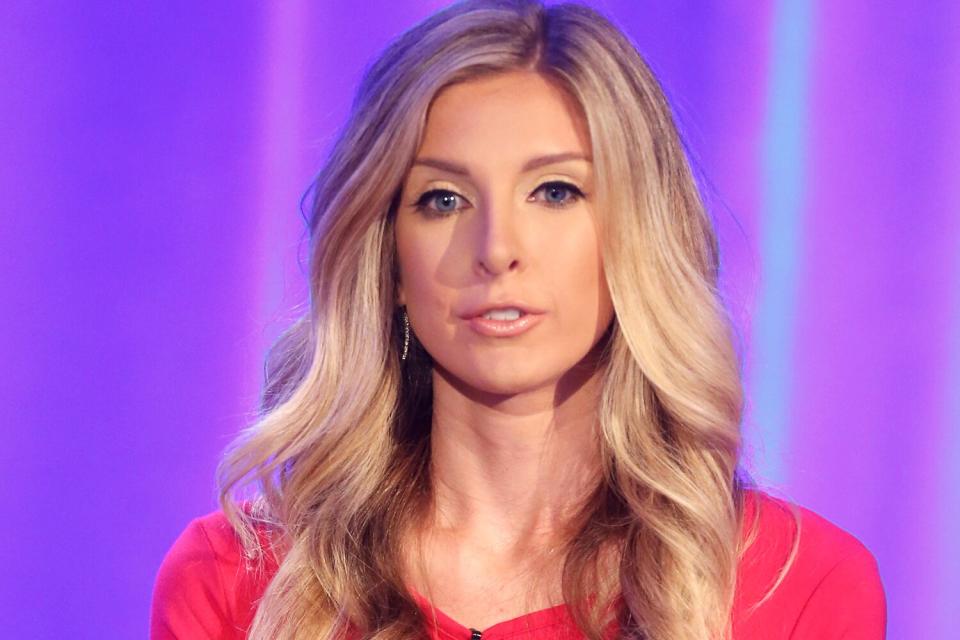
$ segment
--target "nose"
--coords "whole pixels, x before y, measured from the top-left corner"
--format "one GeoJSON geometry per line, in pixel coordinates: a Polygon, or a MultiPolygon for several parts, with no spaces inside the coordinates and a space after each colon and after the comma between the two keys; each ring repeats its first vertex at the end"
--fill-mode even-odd
{"type": "Polygon", "coordinates": [[[515,218],[515,214],[508,202],[497,205],[489,205],[481,209],[477,228],[475,268],[478,274],[489,277],[521,269],[524,263],[521,257],[523,249],[515,218]]]}

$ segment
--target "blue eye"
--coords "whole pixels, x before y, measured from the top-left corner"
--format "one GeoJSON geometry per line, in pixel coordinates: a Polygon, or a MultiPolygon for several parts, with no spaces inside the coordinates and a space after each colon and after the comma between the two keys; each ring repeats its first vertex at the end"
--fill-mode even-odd
{"type": "Polygon", "coordinates": [[[542,184],[534,193],[543,191],[546,198],[544,201],[547,205],[556,208],[563,208],[571,205],[575,202],[584,197],[582,191],[572,184],[562,181],[553,181],[542,184]]]}
{"type": "Polygon", "coordinates": [[[435,189],[425,192],[414,204],[415,208],[419,211],[428,215],[437,215],[441,216],[450,214],[457,210],[456,203],[456,199],[462,197],[452,191],[441,189],[435,189]],[[435,207],[429,207],[430,202],[438,206],[435,207]]]}
{"type": "MultiPolygon", "coordinates": [[[[425,215],[435,217],[443,217],[453,214],[461,207],[457,207],[457,200],[465,201],[461,195],[446,189],[432,189],[422,194],[413,205],[416,210],[425,215]]],[[[583,191],[571,184],[563,181],[551,181],[542,184],[533,192],[532,201],[537,200],[534,196],[538,193],[543,192],[545,197],[543,201],[549,208],[567,208],[584,197],[583,191]]]]}

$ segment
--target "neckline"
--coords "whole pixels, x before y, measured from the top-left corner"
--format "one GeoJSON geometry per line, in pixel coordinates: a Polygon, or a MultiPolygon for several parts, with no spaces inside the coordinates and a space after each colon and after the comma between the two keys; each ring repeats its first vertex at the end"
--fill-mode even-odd
{"type": "Polygon", "coordinates": [[[519,631],[526,631],[574,622],[567,603],[562,603],[499,621],[483,629],[469,627],[456,620],[435,605],[410,585],[406,586],[420,607],[427,614],[429,622],[434,623],[440,637],[455,638],[469,638],[473,630],[481,631],[484,640],[494,637],[504,637],[519,631]]]}

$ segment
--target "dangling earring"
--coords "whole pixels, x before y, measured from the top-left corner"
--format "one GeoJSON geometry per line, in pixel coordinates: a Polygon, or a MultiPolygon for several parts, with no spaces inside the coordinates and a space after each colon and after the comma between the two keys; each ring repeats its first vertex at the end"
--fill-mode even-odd
{"type": "Polygon", "coordinates": [[[404,340],[403,349],[401,357],[401,361],[405,361],[407,357],[408,353],[410,334],[408,315],[404,306],[402,313],[404,340]]]}

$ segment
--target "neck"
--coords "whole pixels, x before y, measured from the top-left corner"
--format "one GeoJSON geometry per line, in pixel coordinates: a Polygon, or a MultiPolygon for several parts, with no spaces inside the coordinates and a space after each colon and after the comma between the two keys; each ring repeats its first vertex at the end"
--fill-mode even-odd
{"type": "Polygon", "coordinates": [[[463,541],[473,541],[497,554],[522,556],[565,539],[568,521],[599,480],[598,430],[599,373],[595,367],[586,365],[574,369],[554,384],[511,395],[491,395],[466,388],[439,367],[434,374],[434,403],[431,445],[434,510],[428,529],[455,535],[463,541]]]}

